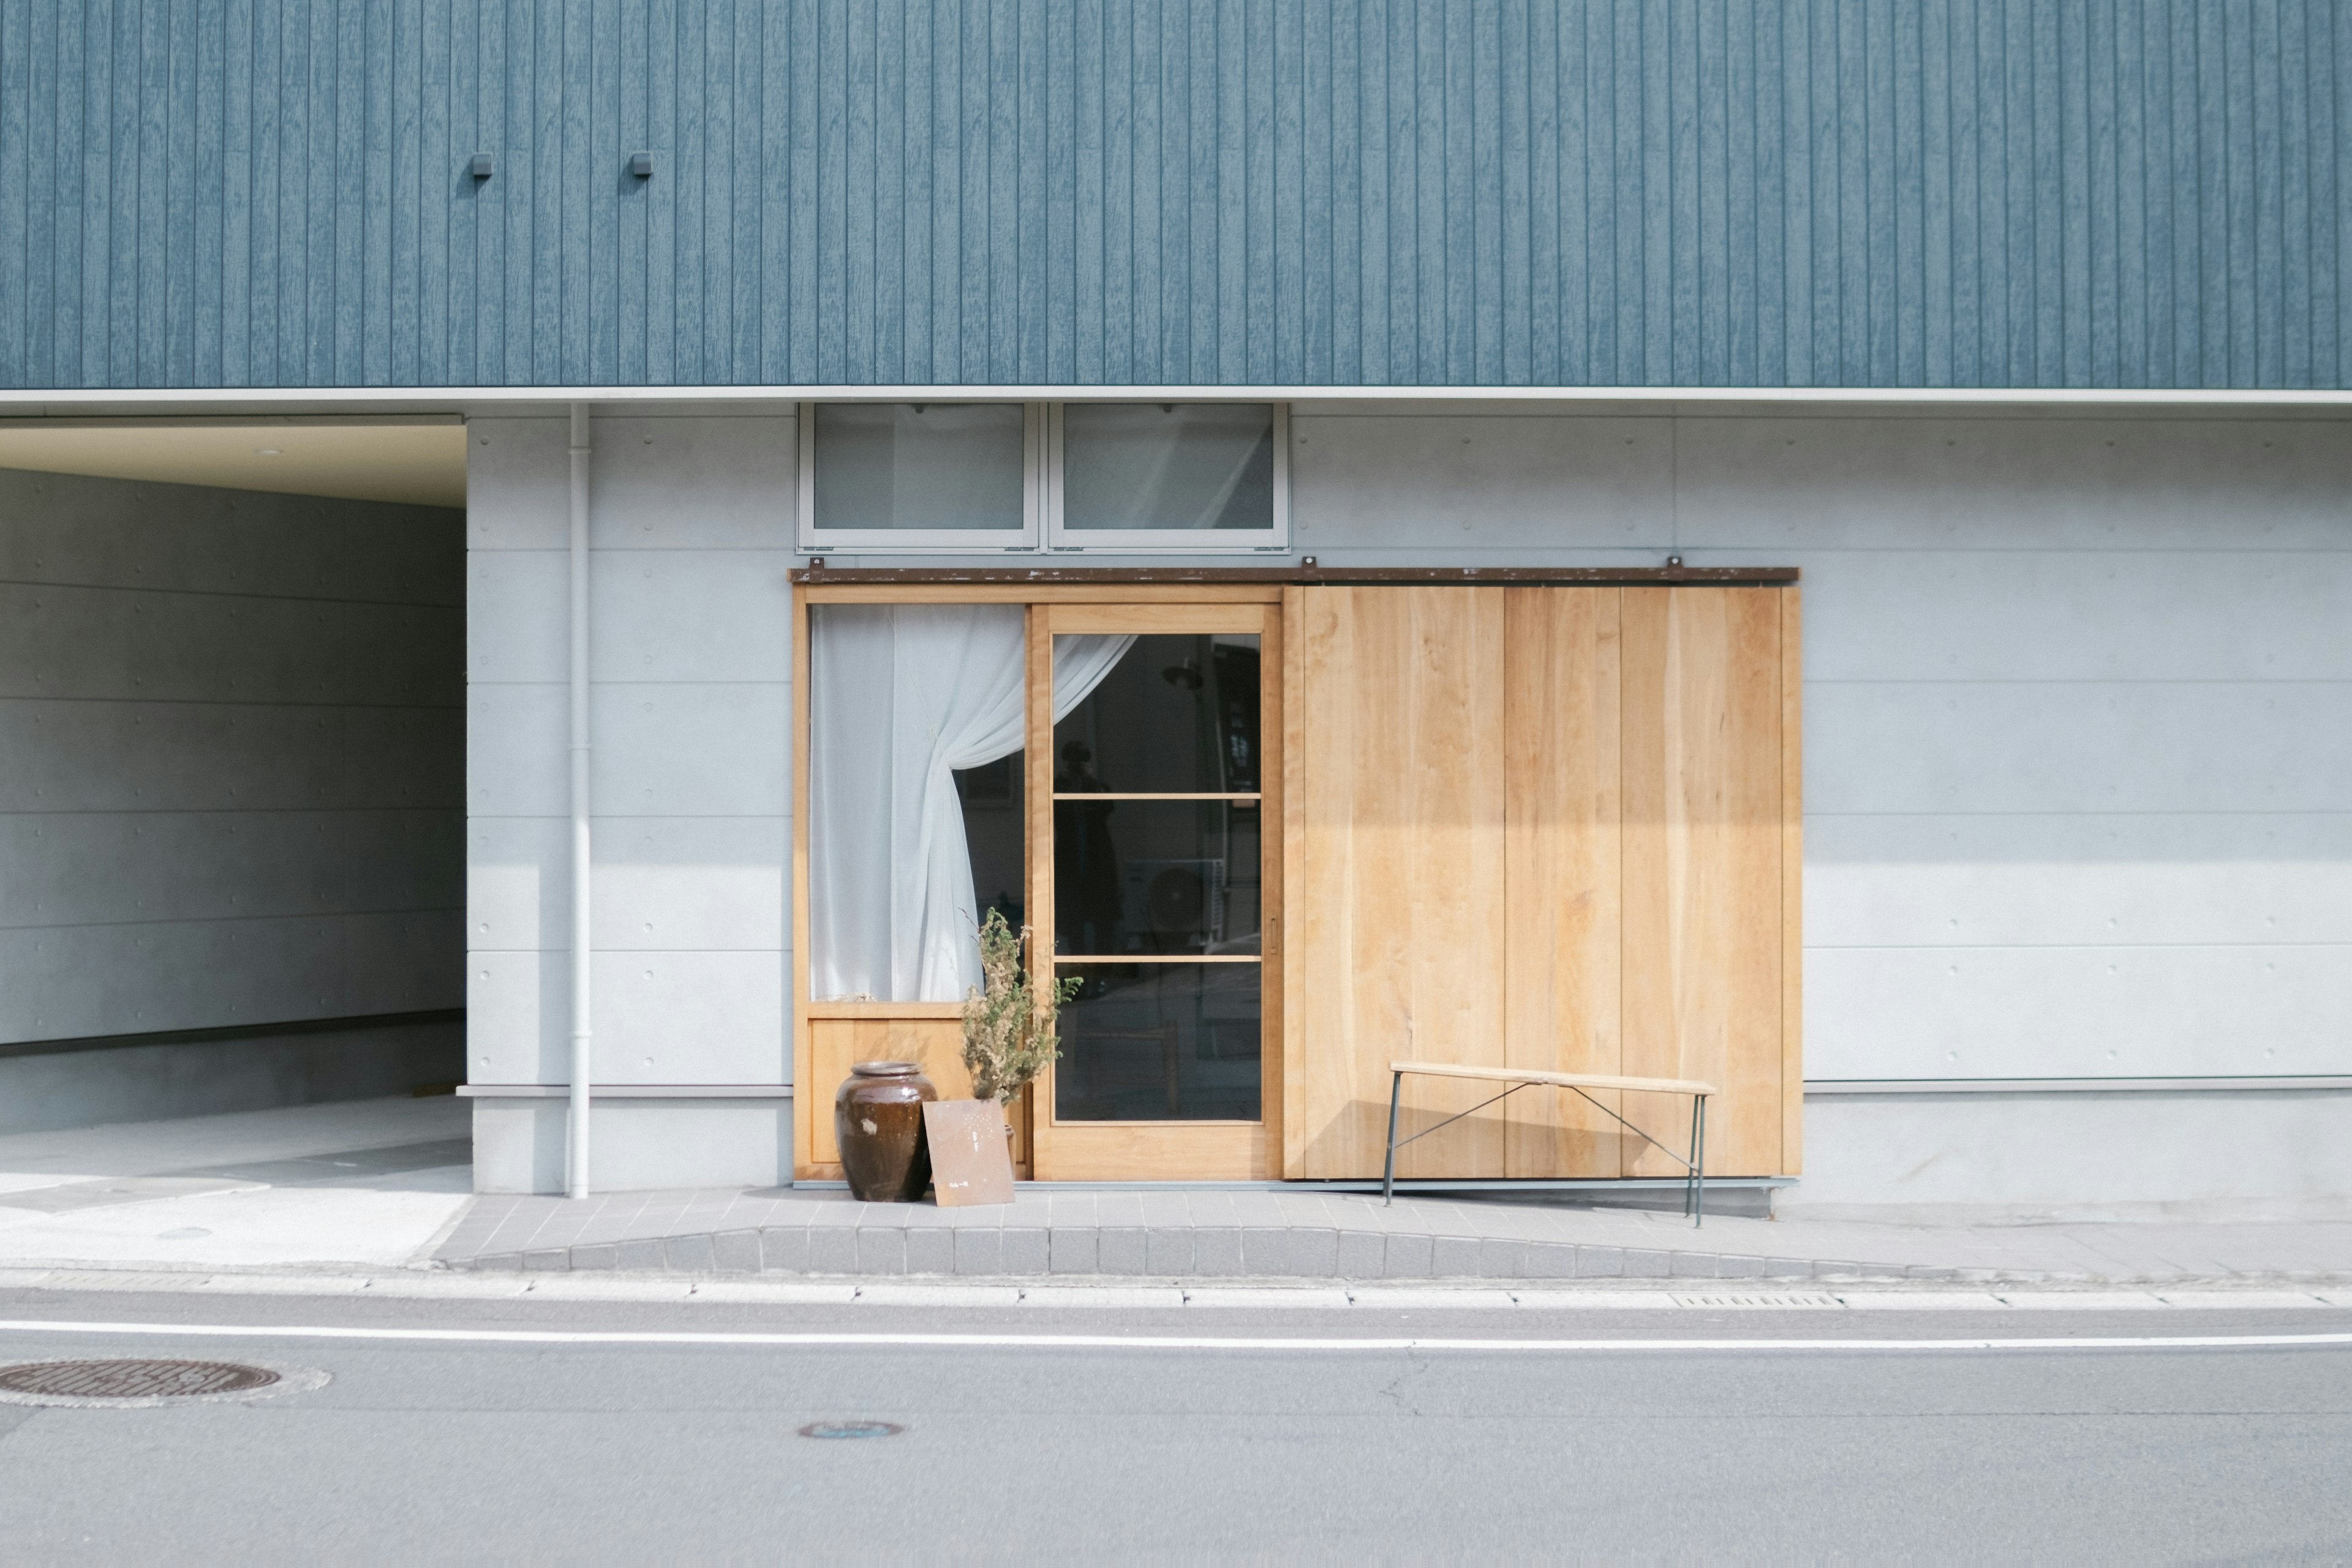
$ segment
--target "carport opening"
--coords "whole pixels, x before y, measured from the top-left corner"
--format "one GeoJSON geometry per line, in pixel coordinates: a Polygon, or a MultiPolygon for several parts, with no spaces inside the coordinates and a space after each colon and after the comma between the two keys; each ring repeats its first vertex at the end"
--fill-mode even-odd
{"type": "Polygon", "coordinates": [[[317,1180],[429,1168],[459,1181],[471,1155],[457,1084],[464,1078],[465,428],[453,419],[0,422],[0,1167],[77,1160],[99,1174],[165,1147],[190,1167],[260,1159],[315,1163],[317,1180]],[[222,1129],[208,1145],[195,1118],[222,1129]]]}

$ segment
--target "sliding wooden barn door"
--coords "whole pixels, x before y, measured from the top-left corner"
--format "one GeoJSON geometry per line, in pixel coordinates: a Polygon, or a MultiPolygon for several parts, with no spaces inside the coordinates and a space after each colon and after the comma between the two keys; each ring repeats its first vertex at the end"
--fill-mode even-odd
{"type": "MultiPolygon", "coordinates": [[[[1711,1167],[1726,1174],[1773,1174],[1796,1168],[1794,589],[1677,587],[1306,587],[1287,593],[1289,703],[1283,1174],[1324,1179],[1377,1175],[1382,1156],[1391,1060],[1406,1058],[1574,1072],[1707,1078],[1725,1091],[1712,1110],[1711,1167]]],[[[1668,1173],[1664,1162],[1586,1102],[1532,1089],[1412,1145],[1400,1160],[1401,1176],[1612,1177],[1668,1173]]],[[[1416,1081],[1402,1131],[1431,1126],[1491,1093],[1482,1085],[1416,1081]]],[[[1604,1100],[1670,1144],[1685,1123],[1683,1101],[1604,1100]]]]}
{"type": "MultiPolygon", "coordinates": [[[[1286,593],[1289,640],[1286,805],[1283,1175],[1307,1179],[1377,1175],[1382,1163],[1390,1059],[1406,1057],[1499,1065],[1505,1061],[1505,590],[1454,587],[1311,587],[1286,593]]],[[[1408,1175],[1502,1169],[1501,1122],[1476,1117],[1412,1145],[1399,1166],[1408,1175]]],[[[1475,1085],[1434,1083],[1423,1102],[1443,1115],[1476,1102],[1475,1085]]]]}

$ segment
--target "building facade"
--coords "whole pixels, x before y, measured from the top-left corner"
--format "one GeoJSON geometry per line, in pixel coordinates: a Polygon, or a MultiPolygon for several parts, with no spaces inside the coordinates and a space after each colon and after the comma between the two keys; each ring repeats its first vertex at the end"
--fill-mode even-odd
{"type": "MultiPolygon", "coordinates": [[[[2352,1185],[2352,433],[2343,179],[2352,14],[2337,5],[1262,4],[72,5],[0,0],[0,462],[7,463],[9,821],[4,1075],[152,1113],[156,1079],[304,1098],[462,1076],[486,1191],[563,1186],[583,1021],[597,1188],[830,1180],[830,1099],[848,1058],[912,1052],[952,1080],[955,959],[926,968],[918,850],[849,809],[941,768],[970,881],[945,914],[1036,917],[1084,981],[1057,1076],[1023,1118],[1022,1157],[1040,1180],[1360,1180],[1368,1066],[1402,1055],[1727,1076],[1717,1169],[1785,1205],[2333,1211],[2352,1185]],[[995,741],[919,763],[890,725],[982,650],[1023,661],[995,741]],[[310,481],[268,479],[268,461],[340,430],[310,481]],[[271,857],[225,850],[229,827],[276,836],[271,857]],[[463,514],[422,492],[456,465],[463,514]],[[402,507],[366,477],[405,462],[402,507]]],[[[1664,1173],[1558,1107],[1473,1119],[1409,1174],[1626,1183],[1664,1173]]]]}

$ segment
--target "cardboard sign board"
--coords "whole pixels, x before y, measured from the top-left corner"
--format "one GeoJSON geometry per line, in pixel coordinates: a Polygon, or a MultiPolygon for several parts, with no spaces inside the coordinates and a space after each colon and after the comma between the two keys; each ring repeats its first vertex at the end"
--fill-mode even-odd
{"type": "Polygon", "coordinates": [[[930,1155],[936,1205],[942,1207],[1011,1203],[1014,1197],[1013,1180],[1004,1109],[992,1100],[933,1100],[923,1104],[926,1134],[930,1155]]]}

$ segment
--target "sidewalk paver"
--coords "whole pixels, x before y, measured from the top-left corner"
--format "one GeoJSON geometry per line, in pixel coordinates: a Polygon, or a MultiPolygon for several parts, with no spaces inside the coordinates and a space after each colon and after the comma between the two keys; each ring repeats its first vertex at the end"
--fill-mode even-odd
{"type": "Polygon", "coordinates": [[[1312,1188],[1020,1188],[1010,1205],[958,1209],[859,1203],[839,1189],[728,1187],[614,1193],[588,1199],[471,1194],[464,1164],[467,1107],[457,1101],[400,1099],[0,1138],[0,1265],[165,1270],[394,1266],[533,1280],[668,1274],[730,1279],[1019,1280],[1058,1289],[1092,1280],[1237,1282],[1482,1282],[1532,1287],[1582,1281],[1684,1289],[1726,1280],[2003,1282],[2070,1288],[2303,1285],[2352,1298],[2352,1220],[2217,1225],[2179,1221],[1909,1223],[1850,1215],[1769,1219],[1712,1213],[1702,1230],[1671,1211],[1575,1207],[1515,1194],[1412,1193],[1386,1206],[1375,1194],[1312,1188]]]}
{"type": "Polygon", "coordinates": [[[1320,1191],[1052,1191],[1027,1187],[1008,1205],[953,1209],[856,1202],[839,1189],[731,1189],[587,1198],[480,1196],[435,1255],[454,1269],[560,1268],[988,1278],[1128,1276],[1170,1279],[1920,1279],[1957,1281],[2164,1283],[2210,1279],[2352,1280],[2352,1221],[2207,1225],[2174,1221],[1973,1226],[1712,1216],[1701,1229],[1678,1214],[1431,1195],[1401,1196],[1387,1205],[1376,1194],[1320,1191]]]}

